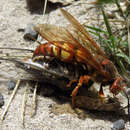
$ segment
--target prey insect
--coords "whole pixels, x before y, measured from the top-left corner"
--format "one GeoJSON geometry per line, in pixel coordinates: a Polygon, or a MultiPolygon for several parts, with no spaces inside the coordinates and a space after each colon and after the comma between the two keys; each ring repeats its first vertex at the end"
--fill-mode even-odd
{"type": "Polygon", "coordinates": [[[99,94],[103,101],[104,101],[104,99],[103,86],[110,85],[109,89],[111,93],[115,96],[116,95],[120,92],[124,90],[124,88],[126,85],[122,77],[121,77],[113,63],[110,61],[98,45],[92,38],[83,26],[69,13],[63,9],[61,9],[61,11],[63,15],[71,24],[73,28],[72,30],[68,28],[61,27],[57,27],[52,25],[46,24],[42,24],[35,26],[35,30],[39,33],[41,37],[48,41],[47,43],[39,45],[34,52],[33,57],[33,61],[35,62],[41,59],[41,57],[47,58],[45,57],[49,56],[50,58],[54,58],[69,64],[78,64],[82,65],[86,68],[87,72],[87,74],[83,75],[79,75],[79,77],[75,78],[74,78],[68,83],[67,87],[71,87],[71,85],[75,82],[77,82],[77,85],[72,92],[72,105],[74,108],[75,104],[75,97],[77,94],[79,89],[83,84],[87,84],[90,80],[97,82],[101,84],[100,87],[99,94]]]}

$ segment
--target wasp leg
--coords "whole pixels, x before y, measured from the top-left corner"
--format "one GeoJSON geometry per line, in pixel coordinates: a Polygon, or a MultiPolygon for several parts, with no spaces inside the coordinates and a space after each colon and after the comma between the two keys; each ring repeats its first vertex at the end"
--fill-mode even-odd
{"type": "Polygon", "coordinates": [[[35,57],[32,59],[34,63],[35,62],[41,60],[42,60],[46,57],[42,56],[38,56],[36,57],[35,57]]]}
{"type": "Polygon", "coordinates": [[[79,89],[83,84],[84,82],[84,84],[88,83],[89,79],[90,81],[90,76],[84,75],[86,76],[80,76],[79,82],[78,83],[74,90],[73,90],[71,95],[72,97],[72,106],[74,109],[75,102],[74,104],[74,99],[77,94],[79,89]]]}
{"type": "Polygon", "coordinates": [[[72,87],[72,84],[78,81],[76,80],[73,80],[69,81],[69,82],[66,87],[69,87],[67,88],[72,87]]]}
{"type": "Polygon", "coordinates": [[[104,96],[105,98],[103,90],[103,85],[101,84],[99,92],[99,96],[101,97],[103,104],[104,102],[104,96]]]}

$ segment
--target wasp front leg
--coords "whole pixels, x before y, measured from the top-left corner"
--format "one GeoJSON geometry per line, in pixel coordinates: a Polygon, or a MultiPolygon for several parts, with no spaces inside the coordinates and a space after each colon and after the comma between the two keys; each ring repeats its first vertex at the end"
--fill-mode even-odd
{"type": "Polygon", "coordinates": [[[90,76],[84,75],[86,76],[80,76],[80,78],[77,85],[74,90],[73,90],[71,95],[72,97],[72,107],[74,107],[75,103],[74,104],[74,99],[77,94],[79,89],[83,84],[87,84],[90,79],[91,79],[90,76]]]}
{"type": "Polygon", "coordinates": [[[78,81],[76,80],[71,80],[67,85],[66,87],[69,87],[67,88],[72,87],[72,84],[78,81]]]}

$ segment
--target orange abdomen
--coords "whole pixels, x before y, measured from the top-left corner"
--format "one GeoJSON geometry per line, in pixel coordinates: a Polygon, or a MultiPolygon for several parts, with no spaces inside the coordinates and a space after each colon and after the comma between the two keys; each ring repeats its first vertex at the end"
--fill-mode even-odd
{"type": "Polygon", "coordinates": [[[33,57],[38,56],[50,56],[55,57],[61,60],[61,61],[68,62],[72,62],[72,61],[74,58],[74,46],[70,44],[61,42],[61,45],[58,41],[58,43],[56,42],[52,44],[53,43],[48,42],[45,44],[40,44],[36,49],[34,52],[33,57]],[[62,45],[62,49],[61,47],[62,45]]]}

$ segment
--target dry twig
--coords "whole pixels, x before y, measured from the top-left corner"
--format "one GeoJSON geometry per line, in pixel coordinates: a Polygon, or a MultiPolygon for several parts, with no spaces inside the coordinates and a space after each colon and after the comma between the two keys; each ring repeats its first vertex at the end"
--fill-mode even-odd
{"type": "Polygon", "coordinates": [[[33,95],[33,97],[32,101],[33,99],[32,104],[31,109],[32,107],[31,113],[31,117],[33,117],[35,115],[36,111],[36,99],[37,95],[36,95],[38,84],[39,83],[36,83],[33,95]]]}
{"type": "Polygon", "coordinates": [[[27,99],[27,94],[28,84],[27,82],[27,86],[24,93],[22,105],[21,116],[22,122],[23,127],[24,125],[24,118],[26,105],[27,99]]]}
{"type": "Polygon", "coordinates": [[[20,84],[20,81],[22,80],[18,80],[12,94],[6,107],[5,108],[3,113],[1,117],[1,121],[3,121],[6,114],[13,99],[15,95],[20,84]]]}

